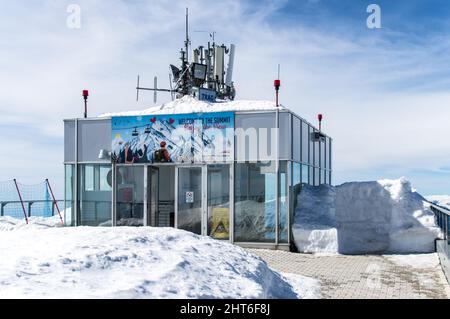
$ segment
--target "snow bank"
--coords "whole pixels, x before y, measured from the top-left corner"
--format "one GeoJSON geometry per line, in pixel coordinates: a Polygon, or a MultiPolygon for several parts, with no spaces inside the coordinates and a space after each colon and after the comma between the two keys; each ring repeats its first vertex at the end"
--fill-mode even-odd
{"type": "MultiPolygon", "coordinates": [[[[112,113],[106,113],[99,116],[100,117],[125,116],[155,115],[162,114],[179,114],[200,113],[215,112],[238,111],[272,111],[277,109],[276,104],[271,101],[245,100],[220,102],[212,103],[204,101],[200,101],[190,96],[185,96],[181,98],[158,106],[138,111],[132,111],[112,113]]],[[[285,108],[280,105],[281,110],[285,108]]]]}
{"type": "Polygon", "coordinates": [[[297,248],[303,252],[340,253],[349,254],[382,253],[425,253],[434,251],[434,240],[440,236],[440,229],[435,225],[434,215],[429,208],[429,203],[420,195],[412,190],[410,183],[406,179],[402,178],[398,180],[383,180],[376,182],[353,182],[334,187],[324,185],[317,187],[305,186],[298,198],[299,207],[295,213],[293,232],[297,248]]]}
{"type": "Polygon", "coordinates": [[[0,231],[0,250],[2,254],[0,265],[0,298],[283,298],[316,297],[318,292],[318,282],[302,277],[288,275],[281,275],[271,270],[263,260],[239,247],[187,232],[170,228],[130,227],[107,228],[101,227],[92,228],[88,227],[66,228],[43,227],[37,223],[26,226],[9,227],[8,231],[0,231]]]}
{"type": "Polygon", "coordinates": [[[57,216],[49,217],[28,217],[28,226],[24,218],[22,219],[18,219],[7,216],[4,217],[0,217],[0,231],[11,231],[24,228],[25,229],[41,229],[57,227],[62,227],[61,219],[57,216]]]}

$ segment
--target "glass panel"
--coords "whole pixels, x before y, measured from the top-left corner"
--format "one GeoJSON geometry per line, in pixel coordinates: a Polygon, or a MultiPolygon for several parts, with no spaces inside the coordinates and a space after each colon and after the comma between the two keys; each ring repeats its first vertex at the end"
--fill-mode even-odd
{"type": "MultiPolygon", "coordinates": [[[[94,170],[100,167],[111,169],[111,165],[79,165],[79,186],[78,190],[79,204],[79,214],[80,218],[79,225],[90,226],[111,226],[111,190],[108,191],[100,189],[99,184],[105,183],[105,181],[101,179],[100,183],[97,183],[97,187],[94,187],[94,170]]],[[[107,177],[108,173],[101,178],[106,178],[106,183],[111,182],[107,177]]]]}
{"type": "MultiPolygon", "coordinates": [[[[320,167],[320,142],[318,141],[314,141],[314,166],[316,167],[320,167]]],[[[317,132],[316,130],[313,132],[317,132]]]]}
{"type": "Polygon", "coordinates": [[[304,184],[309,184],[309,171],[308,166],[304,165],[301,166],[302,172],[301,176],[302,180],[301,182],[304,184]]]}
{"type": "Polygon", "coordinates": [[[279,243],[288,243],[288,211],[289,213],[288,206],[288,200],[287,191],[288,187],[287,172],[287,161],[281,161],[279,169],[279,197],[278,195],[279,201],[279,243]]]}
{"type": "Polygon", "coordinates": [[[279,159],[291,159],[291,146],[292,144],[291,139],[292,135],[291,130],[291,113],[279,112],[279,135],[280,133],[279,140],[280,140],[279,147],[279,159]]]}
{"type": "Polygon", "coordinates": [[[240,242],[275,242],[275,214],[276,192],[276,177],[275,162],[260,163],[236,163],[235,169],[235,241],[240,242]]]}
{"type": "Polygon", "coordinates": [[[315,145],[313,138],[312,133],[313,135],[313,129],[310,127],[308,138],[309,140],[309,164],[314,165],[314,143],[315,145]]]}
{"type": "Polygon", "coordinates": [[[155,167],[148,167],[148,173],[147,181],[148,185],[147,189],[148,193],[148,219],[149,217],[148,225],[156,227],[163,227],[167,225],[167,218],[164,218],[165,222],[163,223],[159,214],[159,169],[155,167]]]}
{"type": "MultiPolygon", "coordinates": [[[[293,207],[294,213],[298,205],[298,196],[300,193],[302,185],[302,180],[300,179],[301,175],[301,173],[306,175],[306,181],[308,175],[306,166],[298,164],[299,163],[294,163],[293,166],[293,174],[292,193],[292,197],[293,207]]],[[[303,179],[305,177],[303,176],[302,176],[303,179]]]]}
{"type": "Polygon", "coordinates": [[[327,165],[325,163],[325,142],[320,142],[320,166],[322,169],[326,167],[327,165]]]}
{"type": "Polygon", "coordinates": [[[85,191],[93,191],[94,189],[94,166],[90,165],[86,165],[85,167],[84,165],[84,169],[85,175],[84,173],[85,187],[85,191]]]}
{"type": "Polygon", "coordinates": [[[314,186],[316,186],[320,185],[320,170],[318,168],[314,168],[314,186]]]}
{"type": "Polygon", "coordinates": [[[301,160],[301,121],[297,117],[293,116],[293,128],[292,132],[293,140],[293,157],[294,161],[300,162],[301,160]]]}
{"type": "Polygon", "coordinates": [[[73,210],[74,204],[74,191],[73,187],[74,183],[74,165],[65,165],[65,200],[64,217],[65,225],[70,226],[75,226],[75,215],[73,210]]]}
{"type": "Polygon", "coordinates": [[[110,166],[100,166],[99,171],[99,186],[101,191],[111,191],[111,184],[110,186],[112,179],[112,171],[110,166]]]}
{"type": "Polygon", "coordinates": [[[121,166],[118,168],[117,179],[117,226],[143,226],[144,200],[144,166],[121,166]]]}
{"type": "Polygon", "coordinates": [[[208,183],[207,181],[208,189],[208,235],[216,239],[229,240],[230,222],[230,167],[227,165],[212,165],[208,167],[208,183]]]}
{"type": "Polygon", "coordinates": [[[311,166],[308,167],[309,173],[309,179],[308,183],[311,185],[315,185],[314,176],[314,168],[311,166]]]}
{"type": "Polygon", "coordinates": [[[302,122],[302,162],[308,164],[309,164],[309,127],[306,123],[302,122]]]}
{"type": "Polygon", "coordinates": [[[178,228],[186,230],[197,234],[201,234],[202,206],[202,170],[200,167],[188,168],[180,168],[178,170],[178,211],[177,220],[178,228]]]}
{"type": "MultiPolygon", "coordinates": [[[[328,154],[329,162],[328,169],[332,170],[332,141],[330,138],[329,143],[328,154]]],[[[330,176],[330,180],[331,182],[331,178],[330,176]]]]}
{"type": "Polygon", "coordinates": [[[275,112],[271,113],[263,114],[236,115],[235,120],[236,135],[235,152],[236,159],[243,162],[247,161],[270,160],[275,158],[276,154],[276,148],[271,146],[276,146],[275,134],[272,134],[272,128],[275,128],[276,120],[275,112]]]}

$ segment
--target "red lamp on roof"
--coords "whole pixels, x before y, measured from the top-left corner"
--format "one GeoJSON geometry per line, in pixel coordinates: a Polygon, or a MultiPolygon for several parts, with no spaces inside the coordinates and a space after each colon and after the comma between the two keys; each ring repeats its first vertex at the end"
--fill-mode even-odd
{"type": "Polygon", "coordinates": [[[87,118],[87,102],[89,95],[89,91],[87,90],[83,90],[82,95],[84,99],[85,105],[84,118],[87,118]]]}
{"type": "Polygon", "coordinates": [[[318,114],[319,127],[319,131],[321,131],[321,124],[323,119],[323,115],[322,114],[318,114]]]}

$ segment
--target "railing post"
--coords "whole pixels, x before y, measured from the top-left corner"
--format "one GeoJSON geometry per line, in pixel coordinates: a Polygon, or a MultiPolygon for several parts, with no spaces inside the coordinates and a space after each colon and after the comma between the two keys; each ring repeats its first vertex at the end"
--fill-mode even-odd
{"type": "Polygon", "coordinates": [[[0,206],[0,216],[3,217],[4,215],[4,208],[6,205],[7,204],[2,202],[0,206]]]}
{"type": "Polygon", "coordinates": [[[28,202],[28,217],[31,217],[31,211],[33,202],[29,201],[31,202],[28,202]]]}
{"type": "Polygon", "coordinates": [[[16,179],[13,180],[20,200],[24,215],[25,216],[26,224],[28,224],[28,219],[25,208],[20,191],[17,183],[16,179]]]}
{"type": "Polygon", "coordinates": [[[53,204],[55,205],[57,210],[62,224],[64,225],[64,222],[60,211],[56,200],[51,187],[49,183],[49,181],[50,180],[46,179],[46,184],[49,190],[53,200],[53,204]]]}

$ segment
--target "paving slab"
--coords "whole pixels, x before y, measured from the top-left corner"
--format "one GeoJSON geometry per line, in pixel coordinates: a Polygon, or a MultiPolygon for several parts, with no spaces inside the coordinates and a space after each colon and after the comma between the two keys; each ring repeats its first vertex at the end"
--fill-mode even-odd
{"type": "Polygon", "coordinates": [[[324,299],[342,299],[346,298],[359,299],[450,299],[450,287],[447,282],[439,262],[438,254],[388,255],[360,255],[356,256],[342,255],[326,255],[304,254],[273,250],[248,249],[262,258],[272,268],[280,272],[294,273],[318,279],[321,281],[321,294],[324,299]]]}

